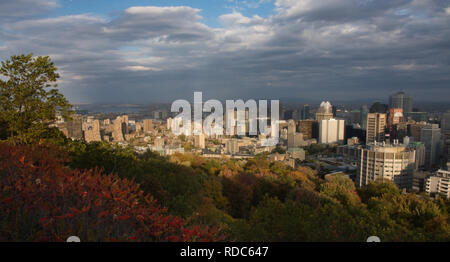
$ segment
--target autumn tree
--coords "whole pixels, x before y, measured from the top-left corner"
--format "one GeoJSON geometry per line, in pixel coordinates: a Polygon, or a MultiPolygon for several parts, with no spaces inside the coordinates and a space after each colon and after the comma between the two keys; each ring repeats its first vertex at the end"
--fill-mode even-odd
{"type": "Polygon", "coordinates": [[[71,106],[64,96],[57,90],[57,81],[60,77],[54,64],[48,56],[33,57],[33,54],[13,56],[8,60],[1,62],[0,73],[0,122],[5,125],[9,138],[15,143],[28,143],[37,140],[56,119],[58,110],[64,118],[70,118],[70,110],[71,106]]]}

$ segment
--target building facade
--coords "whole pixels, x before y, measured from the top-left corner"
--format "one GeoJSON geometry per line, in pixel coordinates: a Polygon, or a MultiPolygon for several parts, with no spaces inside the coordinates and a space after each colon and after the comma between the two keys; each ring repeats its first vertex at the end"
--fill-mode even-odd
{"type": "Polygon", "coordinates": [[[408,189],[412,188],[413,179],[415,167],[415,150],[414,150],[403,145],[386,145],[376,143],[378,144],[372,144],[360,149],[356,179],[356,186],[363,187],[374,181],[392,181],[401,189],[405,188],[408,189]]]}
{"type": "Polygon", "coordinates": [[[325,120],[329,120],[333,118],[333,108],[330,102],[326,101],[328,102],[322,102],[320,105],[320,107],[316,113],[316,120],[320,122],[320,121],[325,120]]]}
{"type": "Polygon", "coordinates": [[[390,108],[402,108],[404,113],[413,111],[413,100],[412,96],[409,95],[404,92],[399,92],[395,94],[390,96],[389,102],[390,108]]]}
{"type": "Polygon", "coordinates": [[[436,166],[440,166],[440,153],[441,147],[440,149],[441,137],[441,130],[437,124],[431,124],[433,125],[428,125],[424,127],[421,131],[421,141],[425,146],[425,167],[429,169],[436,166]]]}
{"type": "Polygon", "coordinates": [[[344,135],[345,129],[345,120],[329,119],[331,120],[323,120],[319,122],[319,143],[324,144],[333,144],[338,143],[342,144],[344,143],[345,133],[344,135]]]}
{"type": "Polygon", "coordinates": [[[428,194],[435,193],[442,195],[449,199],[450,195],[450,189],[449,191],[450,183],[450,171],[440,170],[438,170],[435,175],[431,176],[426,179],[425,185],[426,191],[428,194]]]}
{"type": "Polygon", "coordinates": [[[386,118],[386,114],[382,113],[369,113],[367,116],[367,121],[366,140],[366,144],[368,144],[376,142],[381,142],[385,141],[386,118]]]}

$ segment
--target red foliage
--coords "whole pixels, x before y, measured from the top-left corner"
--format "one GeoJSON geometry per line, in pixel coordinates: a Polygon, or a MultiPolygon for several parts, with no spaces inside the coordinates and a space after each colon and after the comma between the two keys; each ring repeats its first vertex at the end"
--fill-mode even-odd
{"type": "Polygon", "coordinates": [[[0,241],[64,241],[70,236],[74,235],[78,236],[84,241],[220,241],[224,238],[217,229],[189,225],[186,221],[178,217],[167,215],[166,210],[156,205],[156,200],[139,189],[139,185],[131,181],[120,178],[114,175],[106,175],[98,170],[83,171],[71,170],[64,165],[68,160],[65,153],[55,148],[43,145],[21,146],[14,146],[4,143],[0,143],[0,241]]]}

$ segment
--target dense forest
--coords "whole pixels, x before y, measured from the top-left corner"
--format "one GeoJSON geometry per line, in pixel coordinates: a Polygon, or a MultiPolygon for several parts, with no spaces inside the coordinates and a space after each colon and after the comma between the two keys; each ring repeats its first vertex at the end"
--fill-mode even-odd
{"type": "Polygon", "coordinates": [[[88,241],[364,241],[368,236],[377,235],[384,241],[450,241],[448,212],[450,200],[433,200],[424,195],[401,193],[393,183],[374,183],[363,189],[357,189],[351,180],[339,174],[322,179],[310,167],[299,167],[295,169],[277,162],[271,163],[262,156],[250,160],[208,159],[188,154],[163,157],[149,151],[138,156],[131,148],[118,147],[105,143],[89,143],[68,140],[56,130],[52,130],[51,135],[37,144],[17,146],[6,142],[0,144],[0,213],[0,241],[64,240],[68,235],[76,235],[88,241]]]}

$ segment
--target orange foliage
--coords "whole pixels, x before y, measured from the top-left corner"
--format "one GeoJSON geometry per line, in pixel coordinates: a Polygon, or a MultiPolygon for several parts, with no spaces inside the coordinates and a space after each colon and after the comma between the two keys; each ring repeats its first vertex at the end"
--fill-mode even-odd
{"type": "Polygon", "coordinates": [[[64,164],[69,161],[65,153],[60,150],[45,145],[15,146],[0,142],[0,241],[64,241],[70,236],[74,235],[78,236],[84,241],[220,241],[225,238],[217,229],[190,225],[184,220],[178,217],[167,215],[166,210],[156,205],[156,200],[139,189],[139,185],[131,181],[112,175],[105,175],[99,170],[80,171],[67,169],[64,164]]]}

